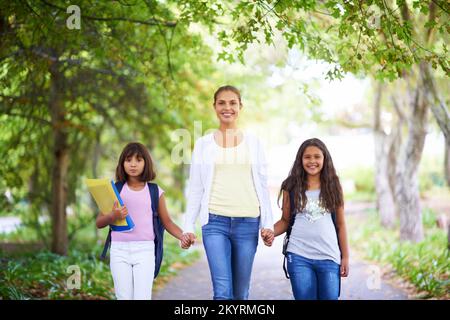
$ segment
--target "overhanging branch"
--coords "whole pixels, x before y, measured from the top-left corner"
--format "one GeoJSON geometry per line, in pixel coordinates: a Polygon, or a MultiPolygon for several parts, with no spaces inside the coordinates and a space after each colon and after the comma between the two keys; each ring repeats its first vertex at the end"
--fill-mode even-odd
{"type": "MultiPolygon", "coordinates": [[[[99,21],[120,21],[133,23],[154,26],[158,26],[175,27],[177,23],[178,22],[166,21],[161,21],[156,19],[142,20],[123,17],[102,17],[92,16],[84,14],[79,15],[85,19],[99,21]]],[[[66,12],[66,9],[58,6],[45,0],[41,0],[41,2],[48,6],[52,7],[61,11],[66,12]]]]}

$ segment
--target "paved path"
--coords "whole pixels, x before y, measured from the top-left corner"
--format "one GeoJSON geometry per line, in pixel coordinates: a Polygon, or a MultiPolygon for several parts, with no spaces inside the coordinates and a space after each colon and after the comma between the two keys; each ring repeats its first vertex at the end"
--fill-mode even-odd
{"type": "MultiPolygon", "coordinates": [[[[272,247],[266,247],[261,240],[258,247],[253,268],[249,299],[254,300],[289,300],[293,298],[290,282],[285,277],[282,266],[283,258],[281,251],[283,236],[279,236],[275,240],[272,247]]],[[[388,284],[377,276],[380,272],[377,266],[368,264],[359,259],[356,255],[350,252],[350,272],[348,278],[342,278],[341,300],[393,300],[408,299],[408,294],[404,291],[388,284]]],[[[170,281],[162,288],[153,294],[153,299],[158,300],[207,300],[212,299],[212,287],[208,265],[202,244],[198,241],[195,247],[188,250],[200,250],[202,256],[196,263],[179,271],[179,274],[170,281]]],[[[357,214],[374,205],[365,203],[347,203],[346,214],[357,214]]],[[[280,210],[274,206],[273,210],[276,220],[280,217],[275,215],[280,210]]]]}
{"type": "MultiPolygon", "coordinates": [[[[282,267],[283,257],[281,253],[282,237],[278,237],[270,248],[263,245],[261,241],[256,254],[253,271],[249,299],[253,300],[289,300],[293,299],[290,283],[285,277],[282,267]]],[[[164,287],[153,294],[153,300],[212,300],[212,289],[209,270],[203,247],[200,243],[196,248],[203,253],[201,259],[192,265],[182,270],[164,287]]],[[[352,259],[350,267],[350,276],[342,279],[342,287],[341,300],[391,300],[408,299],[407,294],[399,289],[395,288],[383,281],[371,281],[377,273],[377,268],[358,260],[352,259]]]]}
{"type": "Polygon", "coordinates": [[[18,217],[11,217],[7,216],[9,217],[0,217],[0,233],[10,233],[14,231],[21,226],[21,219],[18,217]]]}
{"type": "MultiPolygon", "coordinates": [[[[293,299],[290,283],[285,277],[282,267],[283,259],[281,252],[283,236],[276,238],[272,247],[265,247],[261,240],[255,257],[249,299],[254,300],[288,300],[293,299]]],[[[162,288],[153,294],[153,299],[158,300],[207,300],[212,298],[212,289],[209,270],[203,247],[198,241],[195,247],[188,250],[200,250],[202,257],[192,265],[180,270],[178,274],[162,288]]],[[[408,299],[407,293],[390,285],[383,281],[377,282],[370,282],[377,270],[375,266],[364,263],[351,252],[350,271],[349,277],[342,280],[342,291],[340,299],[344,300],[353,299],[379,300],[390,299],[408,299]],[[368,289],[377,285],[379,283],[379,289],[368,289]]],[[[20,219],[13,217],[1,217],[0,222],[0,232],[6,233],[15,230],[20,223],[20,219]]],[[[366,209],[367,205],[363,204],[356,204],[347,207],[346,214],[358,213],[366,209]]]]}

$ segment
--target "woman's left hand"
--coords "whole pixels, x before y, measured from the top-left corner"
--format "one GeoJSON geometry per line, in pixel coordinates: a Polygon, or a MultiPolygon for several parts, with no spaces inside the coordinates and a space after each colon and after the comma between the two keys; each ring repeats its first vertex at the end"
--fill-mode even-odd
{"type": "Polygon", "coordinates": [[[274,238],[274,233],[272,230],[268,229],[261,229],[261,236],[263,240],[265,245],[270,247],[272,245],[274,238]]]}
{"type": "Polygon", "coordinates": [[[196,238],[194,234],[190,233],[183,233],[181,238],[180,240],[180,244],[181,248],[186,249],[187,249],[195,242],[195,238],[196,238]]]}

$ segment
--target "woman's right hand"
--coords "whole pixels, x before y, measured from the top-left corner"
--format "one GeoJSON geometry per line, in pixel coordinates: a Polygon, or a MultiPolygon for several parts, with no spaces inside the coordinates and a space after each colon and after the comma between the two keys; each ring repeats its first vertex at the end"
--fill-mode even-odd
{"type": "Polygon", "coordinates": [[[125,219],[128,214],[128,210],[127,210],[126,206],[124,206],[121,208],[119,208],[117,200],[116,202],[115,200],[111,214],[113,223],[117,221],[117,220],[121,220],[125,219]]]}

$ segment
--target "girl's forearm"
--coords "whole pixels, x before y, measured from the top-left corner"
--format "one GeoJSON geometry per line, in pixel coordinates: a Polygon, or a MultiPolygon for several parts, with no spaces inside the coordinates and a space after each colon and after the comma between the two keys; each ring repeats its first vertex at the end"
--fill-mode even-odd
{"type": "Polygon", "coordinates": [[[176,225],[176,224],[171,221],[165,227],[165,228],[170,234],[179,240],[183,239],[182,238],[183,232],[181,228],[176,225]]]}
{"type": "Polygon", "coordinates": [[[283,219],[281,219],[275,223],[274,228],[274,235],[275,237],[282,234],[287,231],[288,226],[288,222],[283,219]]]}
{"type": "Polygon", "coordinates": [[[341,253],[343,259],[347,258],[348,260],[349,256],[349,250],[348,245],[346,232],[346,228],[344,226],[342,229],[342,226],[339,230],[338,235],[341,253]]]}
{"type": "Polygon", "coordinates": [[[111,213],[107,213],[109,214],[101,214],[97,217],[96,222],[97,229],[98,228],[103,228],[113,223],[113,217],[111,213]]]}

